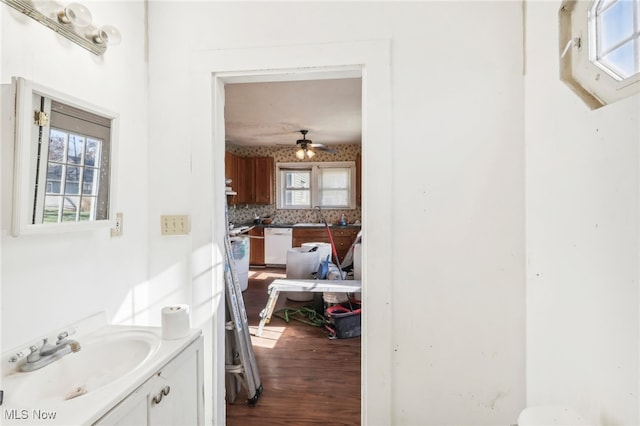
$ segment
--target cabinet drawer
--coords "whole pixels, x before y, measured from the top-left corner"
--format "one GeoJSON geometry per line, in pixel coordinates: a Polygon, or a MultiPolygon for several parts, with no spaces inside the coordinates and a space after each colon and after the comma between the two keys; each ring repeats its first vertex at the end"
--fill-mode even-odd
{"type": "Polygon", "coordinates": [[[356,229],[335,229],[335,227],[332,231],[333,236],[335,237],[339,237],[344,236],[352,238],[356,236],[358,232],[356,229]]]}
{"type": "Polygon", "coordinates": [[[299,228],[293,227],[293,238],[318,238],[327,237],[327,233],[325,228],[299,228]]]}

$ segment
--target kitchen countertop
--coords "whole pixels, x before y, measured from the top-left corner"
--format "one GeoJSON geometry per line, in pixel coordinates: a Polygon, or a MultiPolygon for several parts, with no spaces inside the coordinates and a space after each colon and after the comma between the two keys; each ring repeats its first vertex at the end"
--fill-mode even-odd
{"type": "MultiPolygon", "coordinates": [[[[251,222],[246,224],[236,225],[236,227],[249,226],[264,228],[291,228],[295,227],[302,228],[324,228],[324,225],[320,224],[308,226],[303,225],[305,224],[285,223],[259,224],[251,222]]],[[[362,224],[351,224],[343,225],[333,224],[329,224],[329,228],[361,228],[362,224]]]]}

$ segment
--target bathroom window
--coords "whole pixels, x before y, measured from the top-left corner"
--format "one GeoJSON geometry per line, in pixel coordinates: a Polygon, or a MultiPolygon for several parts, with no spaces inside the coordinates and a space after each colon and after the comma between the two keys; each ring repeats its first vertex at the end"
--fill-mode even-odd
{"type": "Polygon", "coordinates": [[[326,208],[355,208],[355,162],[330,162],[326,163],[277,163],[277,167],[278,209],[310,209],[315,206],[320,206],[326,208]]]}
{"type": "Polygon", "coordinates": [[[640,93],[640,0],[594,0],[593,2],[564,0],[560,10],[560,78],[593,109],[601,107],[627,97],[640,93]]]}
{"type": "Polygon", "coordinates": [[[20,78],[14,78],[12,86],[15,90],[16,108],[14,184],[14,197],[12,223],[12,235],[85,230],[113,226],[115,221],[114,204],[116,140],[114,136],[117,122],[116,115],[103,109],[20,78]]]}
{"type": "Polygon", "coordinates": [[[636,0],[608,0],[608,1],[595,1],[589,12],[590,60],[597,65],[615,79],[621,81],[630,78],[640,71],[640,2],[636,0]]]}

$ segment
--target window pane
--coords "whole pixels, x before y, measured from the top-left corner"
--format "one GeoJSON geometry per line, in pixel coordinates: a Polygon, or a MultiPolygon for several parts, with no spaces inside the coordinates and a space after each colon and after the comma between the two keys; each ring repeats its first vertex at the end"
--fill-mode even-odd
{"type": "Polygon", "coordinates": [[[601,11],[605,9],[611,4],[619,0],[601,0],[597,7],[597,12],[598,14],[602,12],[601,11]]]}
{"type": "Polygon", "coordinates": [[[53,194],[62,194],[62,189],[61,185],[62,181],[63,166],[59,164],[49,164],[47,172],[46,193],[53,194]]]}
{"type": "Polygon", "coordinates": [[[294,171],[285,171],[285,188],[310,188],[311,175],[310,171],[305,170],[303,171],[294,171]]]}
{"type": "Polygon", "coordinates": [[[67,166],[65,186],[65,194],[80,194],[80,167],[72,166],[67,166]]]}
{"type": "Polygon", "coordinates": [[[330,190],[322,190],[320,193],[320,201],[322,206],[340,207],[344,207],[348,206],[349,202],[349,194],[348,190],[339,190],[334,189],[330,190]]]}
{"type": "Polygon", "coordinates": [[[49,161],[58,162],[64,162],[64,148],[67,141],[67,133],[59,131],[55,129],[51,129],[50,135],[49,152],[48,157],[49,161]]]}
{"type": "Polygon", "coordinates": [[[83,176],[82,194],[91,195],[97,195],[97,190],[98,183],[97,176],[98,176],[97,169],[89,168],[85,168],[83,176]]]}
{"type": "Polygon", "coordinates": [[[637,58],[634,57],[633,41],[630,41],[610,53],[602,58],[601,62],[614,71],[622,78],[627,78],[639,72],[637,58]]]}
{"type": "Polygon", "coordinates": [[[79,220],[82,221],[93,220],[94,216],[96,199],[95,197],[83,197],[81,202],[80,209],[80,213],[79,220]]]}
{"type": "Polygon", "coordinates": [[[607,51],[633,34],[633,0],[620,0],[611,7],[607,9],[602,13],[601,20],[601,28],[600,32],[601,40],[601,47],[603,51],[607,51]]]}
{"type": "Polygon", "coordinates": [[[43,220],[44,223],[57,223],[63,197],[59,196],[45,196],[45,204],[43,220]]]}
{"type": "Polygon", "coordinates": [[[77,212],[78,212],[79,197],[70,197],[66,196],[68,197],[64,197],[64,201],[62,215],[62,222],[76,221],[77,212]]]}
{"type": "Polygon", "coordinates": [[[84,137],[76,135],[70,134],[69,137],[69,142],[67,156],[67,162],[74,164],[82,164],[82,156],[84,144],[84,137]]]}
{"type": "Polygon", "coordinates": [[[348,188],[349,184],[349,178],[350,174],[348,169],[330,168],[332,169],[321,169],[320,176],[320,188],[348,188]]]}
{"type": "Polygon", "coordinates": [[[86,143],[85,166],[100,167],[101,159],[101,150],[102,142],[98,140],[87,138],[86,143]]]}
{"type": "Polygon", "coordinates": [[[310,191],[298,190],[286,190],[284,196],[285,194],[285,206],[294,207],[298,207],[302,208],[306,207],[310,207],[310,191]]]}

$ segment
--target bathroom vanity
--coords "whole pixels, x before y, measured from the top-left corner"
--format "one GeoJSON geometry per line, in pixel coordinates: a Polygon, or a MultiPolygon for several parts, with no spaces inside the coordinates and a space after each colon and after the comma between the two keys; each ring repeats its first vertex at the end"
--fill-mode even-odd
{"type": "Polygon", "coordinates": [[[117,404],[94,424],[103,425],[203,425],[202,369],[202,336],[200,336],[176,356],[163,366],[136,389],[117,404]]]}
{"type": "Polygon", "coordinates": [[[2,425],[45,425],[158,425],[162,424],[183,425],[202,425],[204,421],[203,370],[203,338],[200,330],[193,329],[183,338],[172,340],[162,339],[162,328],[156,327],[124,326],[106,325],[85,334],[79,331],[74,337],[82,347],[77,353],[71,353],[40,369],[24,373],[19,370],[26,360],[16,363],[7,362],[11,354],[3,354],[2,388],[4,392],[2,411],[2,425]]]}

